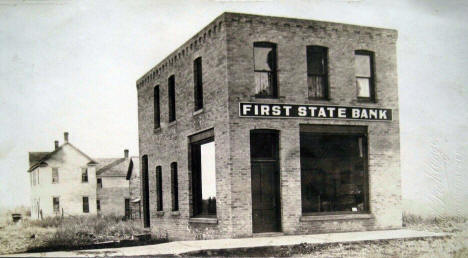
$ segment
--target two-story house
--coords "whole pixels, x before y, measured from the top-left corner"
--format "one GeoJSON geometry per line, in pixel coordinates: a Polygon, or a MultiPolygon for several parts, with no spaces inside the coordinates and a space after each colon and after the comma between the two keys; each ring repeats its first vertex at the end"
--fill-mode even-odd
{"type": "MultiPolygon", "coordinates": [[[[130,216],[130,185],[126,177],[129,170],[130,161],[128,150],[124,150],[124,157],[118,158],[93,159],[80,150],[69,142],[69,134],[64,132],[64,144],[59,146],[59,142],[55,140],[55,149],[51,152],[29,152],[29,170],[31,189],[31,218],[38,219],[49,216],[90,215],[103,215],[130,216]]],[[[140,196],[133,196],[134,200],[140,196]]]]}

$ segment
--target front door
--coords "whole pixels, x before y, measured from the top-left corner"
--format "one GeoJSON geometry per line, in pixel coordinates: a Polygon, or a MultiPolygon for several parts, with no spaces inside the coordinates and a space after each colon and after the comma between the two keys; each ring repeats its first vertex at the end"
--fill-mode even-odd
{"type": "Polygon", "coordinates": [[[252,213],[253,233],[272,232],[277,232],[281,231],[280,200],[280,196],[278,148],[279,144],[277,131],[269,130],[253,130],[251,133],[251,172],[252,206],[252,213]]]}

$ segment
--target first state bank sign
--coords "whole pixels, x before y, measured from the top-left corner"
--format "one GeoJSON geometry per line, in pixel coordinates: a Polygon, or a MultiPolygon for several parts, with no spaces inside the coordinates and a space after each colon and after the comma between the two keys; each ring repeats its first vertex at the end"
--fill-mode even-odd
{"type": "Polygon", "coordinates": [[[355,107],[337,106],[319,105],[312,105],[306,104],[302,105],[292,104],[276,104],[254,103],[240,103],[239,104],[239,117],[272,118],[306,118],[329,119],[346,119],[359,120],[392,121],[392,110],[390,109],[375,108],[355,107]]]}

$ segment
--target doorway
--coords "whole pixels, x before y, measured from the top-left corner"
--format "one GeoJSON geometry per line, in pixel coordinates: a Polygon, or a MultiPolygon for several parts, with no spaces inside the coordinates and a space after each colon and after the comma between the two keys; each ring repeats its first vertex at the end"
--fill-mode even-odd
{"type": "Polygon", "coordinates": [[[251,178],[252,200],[252,219],[253,233],[274,232],[281,232],[280,189],[279,164],[279,132],[275,130],[268,130],[260,129],[258,130],[252,130],[250,134],[251,158],[251,178]]]}

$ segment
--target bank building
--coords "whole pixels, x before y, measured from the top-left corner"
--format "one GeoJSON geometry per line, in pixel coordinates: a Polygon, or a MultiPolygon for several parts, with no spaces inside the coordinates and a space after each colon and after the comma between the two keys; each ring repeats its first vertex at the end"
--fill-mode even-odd
{"type": "Polygon", "coordinates": [[[399,127],[396,45],[397,31],[393,30],[319,21],[232,13],[223,13],[137,80],[140,160],[141,172],[143,221],[154,233],[167,236],[171,239],[202,239],[247,237],[269,235],[359,231],[401,228],[402,222],[399,127]]]}

